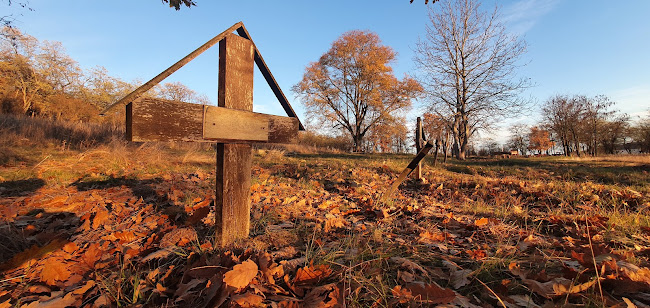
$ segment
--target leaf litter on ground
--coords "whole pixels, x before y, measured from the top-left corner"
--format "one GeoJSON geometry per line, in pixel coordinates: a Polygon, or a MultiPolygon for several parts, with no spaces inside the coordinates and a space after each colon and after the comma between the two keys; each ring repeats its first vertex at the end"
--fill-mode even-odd
{"type": "MultiPolygon", "coordinates": [[[[388,203],[376,202],[394,178],[402,161],[327,159],[316,157],[284,158],[277,163],[258,162],[253,169],[251,238],[225,248],[215,247],[211,238],[214,224],[211,195],[214,173],[205,170],[187,171],[160,170],[147,174],[108,175],[106,180],[47,185],[31,194],[0,198],[7,252],[1,255],[0,305],[21,305],[26,307],[127,305],[208,307],[221,305],[241,307],[282,306],[406,306],[439,305],[464,307],[561,305],[593,303],[624,306],[650,304],[650,233],[647,223],[649,192],[600,184],[527,179],[458,173],[440,169],[425,169],[425,181],[408,180],[388,203]],[[611,222],[606,210],[623,205],[647,221],[634,231],[611,222]]],[[[102,170],[100,165],[92,167],[94,174],[102,170]]],[[[38,168],[55,168],[45,163],[38,168]]]]}

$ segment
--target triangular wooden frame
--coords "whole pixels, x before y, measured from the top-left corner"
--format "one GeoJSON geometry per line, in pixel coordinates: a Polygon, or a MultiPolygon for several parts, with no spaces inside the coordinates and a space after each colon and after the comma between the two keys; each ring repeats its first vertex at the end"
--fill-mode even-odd
{"type": "Polygon", "coordinates": [[[185,65],[190,62],[201,54],[215,45],[224,38],[228,34],[236,31],[238,35],[251,41],[255,50],[254,60],[260,71],[288,116],[298,119],[299,126],[299,130],[305,130],[299,119],[283,92],[280,88],[250,36],[243,23],[244,22],[238,22],[213,38],[180,60],[141,86],[118,101],[112,104],[100,113],[103,115],[117,107],[122,106],[134,101],[146,92],[185,65]]]}

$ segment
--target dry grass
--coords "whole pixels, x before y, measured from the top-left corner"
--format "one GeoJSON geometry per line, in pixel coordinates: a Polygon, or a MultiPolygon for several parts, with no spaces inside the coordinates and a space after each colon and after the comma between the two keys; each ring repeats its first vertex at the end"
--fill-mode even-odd
{"type": "Polygon", "coordinates": [[[46,146],[56,146],[65,149],[82,149],[94,147],[98,145],[108,143],[116,139],[123,138],[124,134],[123,129],[112,124],[105,124],[59,121],[50,119],[38,118],[31,118],[23,116],[0,114],[0,147],[6,147],[27,146],[32,145],[41,147],[46,146]]]}
{"type": "Polygon", "coordinates": [[[624,162],[644,164],[650,164],[650,154],[638,154],[634,155],[612,155],[592,157],[591,156],[575,157],[568,157],[559,160],[568,161],[580,161],[591,162],[595,161],[620,162],[624,162]]]}

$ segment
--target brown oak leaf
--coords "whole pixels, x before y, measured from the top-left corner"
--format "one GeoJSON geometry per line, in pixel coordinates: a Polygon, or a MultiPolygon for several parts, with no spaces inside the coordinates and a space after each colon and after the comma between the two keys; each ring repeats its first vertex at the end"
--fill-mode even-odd
{"type": "Polygon", "coordinates": [[[70,276],[71,272],[67,269],[68,265],[58,260],[54,260],[48,259],[43,266],[43,270],[41,272],[40,276],[41,280],[45,282],[50,285],[54,285],[58,281],[63,281],[67,280],[70,276]]]}
{"type": "Polygon", "coordinates": [[[322,280],[328,277],[332,274],[332,269],[327,265],[318,265],[314,266],[308,266],[298,269],[298,270],[294,279],[294,284],[300,284],[302,285],[314,283],[322,280]]]}
{"type": "Polygon", "coordinates": [[[258,269],[257,264],[251,260],[248,260],[241,263],[242,264],[235,265],[231,271],[225,273],[223,280],[227,285],[239,289],[248,286],[253,279],[257,275],[258,269]]]}
{"type": "Polygon", "coordinates": [[[448,304],[456,298],[456,294],[453,290],[441,287],[435,283],[428,284],[420,283],[410,283],[405,286],[411,293],[415,299],[419,302],[423,302],[433,304],[448,304]]]}
{"type": "Polygon", "coordinates": [[[246,293],[232,296],[232,301],[238,304],[239,306],[244,307],[257,307],[261,305],[264,298],[262,296],[254,294],[250,292],[246,292],[246,293]]]}

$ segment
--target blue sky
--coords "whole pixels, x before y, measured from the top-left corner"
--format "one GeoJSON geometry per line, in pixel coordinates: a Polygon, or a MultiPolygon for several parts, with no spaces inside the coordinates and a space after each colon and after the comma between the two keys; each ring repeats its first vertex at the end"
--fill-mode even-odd
{"type": "MultiPolygon", "coordinates": [[[[334,40],[346,31],[360,29],[375,31],[384,43],[398,51],[398,60],[393,66],[398,77],[415,73],[412,49],[419,36],[423,35],[429,7],[435,8],[438,4],[424,5],[424,0],[416,0],[410,5],[408,0],[372,1],[368,0],[350,1],[220,1],[196,0],[197,6],[176,11],[157,0],[121,0],[105,1],[71,0],[64,1],[29,0],[34,12],[3,4],[2,9],[14,14],[17,28],[42,40],[60,41],[84,69],[103,65],[110,74],[128,81],[138,80],[145,82],[220,32],[239,21],[243,21],[279,84],[301,117],[304,110],[289,89],[301,79],[307,65],[328,50],[334,40]]],[[[524,36],[529,46],[524,62],[529,63],[519,71],[520,75],[531,79],[537,85],[525,94],[540,103],[555,94],[605,94],[618,103],[618,109],[634,116],[646,114],[650,106],[650,0],[613,1],[609,0],[582,1],[572,0],[490,0],[482,3],[488,10],[498,5],[511,31],[524,36]]],[[[213,48],[170,77],[165,81],[181,81],[200,93],[208,94],[215,103],[217,90],[217,49],[213,48]]],[[[282,109],[257,71],[254,100],[256,112],[283,114],[282,109]]],[[[530,116],[509,121],[534,123],[541,117],[535,108],[530,116]]],[[[417,106],[410,116],[417,116],[417,106]]]]}

